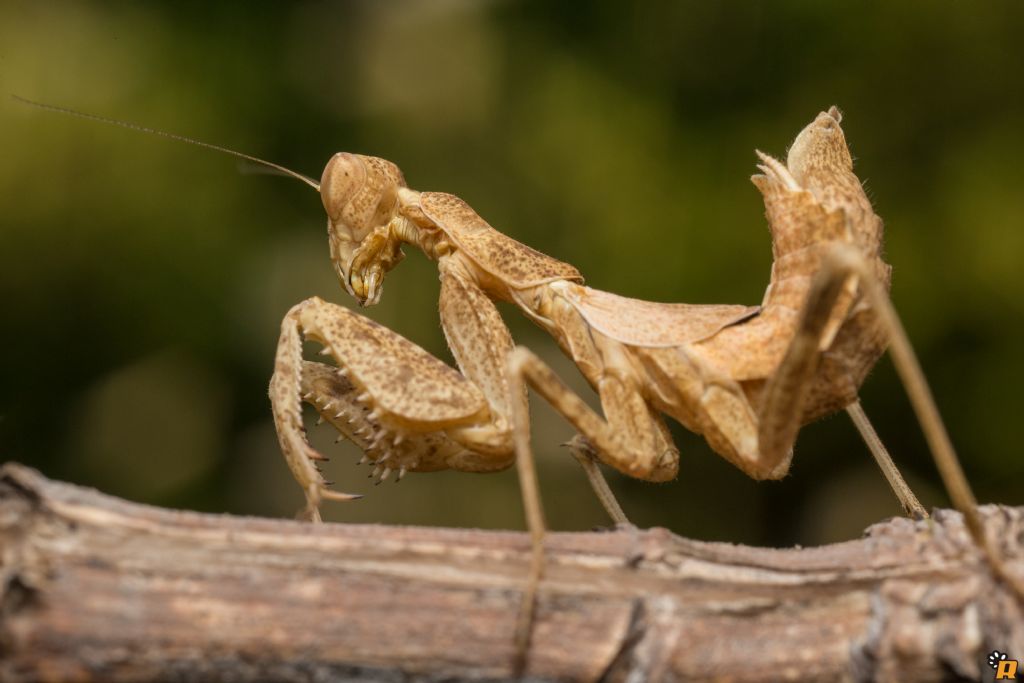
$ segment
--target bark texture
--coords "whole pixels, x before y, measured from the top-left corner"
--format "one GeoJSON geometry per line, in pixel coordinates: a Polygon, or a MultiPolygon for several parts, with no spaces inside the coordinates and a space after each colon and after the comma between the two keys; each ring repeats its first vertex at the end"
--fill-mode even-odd
{"type": "MultiPolygon", "coordinates": [[[[48,479],[24,466],[6,464],[0,474],[0,681],[421,681],[510,678],[515,618],[530,554],[525,533],[306,523],[179,512],[140,505],[48,479]]],[[[896,519],[871,527],[860,540],[816,548],[775,550],[690,541],[662,530],[551,534],[527,674],[530,678],[591,681],[727,680],[732,681],[828,680],[877,681],[992,680],[985,656],[993,649],[1024,659],[1023,606],[991,575],[954,512],[938,511],[930,522],[896,519]]],[[[983,507],[985,523],[1015,572],[1024,572],[1022,508],[983,507]]]]}

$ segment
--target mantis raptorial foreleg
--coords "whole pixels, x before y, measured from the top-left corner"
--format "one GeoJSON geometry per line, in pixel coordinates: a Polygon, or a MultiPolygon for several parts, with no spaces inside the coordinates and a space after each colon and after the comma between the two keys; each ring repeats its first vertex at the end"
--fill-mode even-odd
{"type": "MultiPolygon", "coordinates": [[[[364,455],[357,464],[380,463],[370,476],[378,479],[377,484],[386,479],[392,472],[396,472],[396,481],[401,480],[406,472],[398,461],[411,463],[416,453],[432,454],[433,458],[459,459],[480,456],[470,453],[443,430],[429,431],[407,431],[400,436],[396,433],[389,434],[366,400],[359,400],[362,393],[349,377],[346,370],[337,366],[309,361],[302,361],[301,398],[316,409],[322,421],[328,423],[341,434],[335,442],[350,439],[364,455]],[[395,467],[389,467],[389,453],[396,458],[395,467]]],[[[425,461],[418,463],[418,471],[430,470],[430,464],[425,461]]]]}
{"type": "Polygon", "coordinates": [[[446,262],[439,265],[441,273],[441,290],[439,300],[441,324],[449,347],[463,375],[480,388],[499,421],[507,424],[510,402],[517,397],[510,393],[504,369],[507,357],[513,348],[512,338],[493,301],[484,294],[477,285],[462,276],[446,262]]]}
{"type": "Polygon", "coordinates": [[[307,516],[318,520],[317,507],[321,498],[346,500],[358,497],[329,490],[315,462],[326,459],[308,444],[302,422],[300,398],[312,404],[320,414],[359,446],[381,481],[393,472],[428,471],[453,467],[482,473],[510,466],[512,451],[507,428],[494,420],[487,403],[477,386],[403,337],[346,308],[312,298],[293,307],[283,321],[270,393],[280,443],[290,468],[307,496],[307,516]],[[321,343],[338,364],[333,369],[301,360],[302,338],[321,343]]]}
{"type": "Polygon", "coordinates": [[[280,445],[289,468],[305,494],[307,503],[305,515],[313,521],[320,521],[318,506],[322,498],[349,500],[359,497],[329,490],[315,463],[324,459],[307,441],[303,424],[301,407],[303,364],[300,330],[302,309],[308,302],[293,307],[283,320],[275,363],[275,368],[270,385],[270,394],[273,398],[272,406],[280,445]]]}

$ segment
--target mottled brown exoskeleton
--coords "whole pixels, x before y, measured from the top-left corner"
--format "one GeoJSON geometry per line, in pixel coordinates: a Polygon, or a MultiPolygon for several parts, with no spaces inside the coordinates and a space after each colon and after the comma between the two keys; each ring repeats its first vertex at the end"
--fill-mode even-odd
{"type": "MultiPolygon", "coordinates": [[[[661,416],[665,413],[706,438],[714,449],[755,479],[777,479],[788,472],[794,438],[800,425],[846,407],[875,451],[888,461],[857,403],[857,389],[888,343],[884,324],[859,285],[866,275],[885,292],[891,270],[880,256],[882,227],[854,174],[836,108],[818,115],[795,139],[786,164],[761,154],[763,173],[752,178],[764,197],[773,238],[774,261],[771,282],[760,306],[664,304],[634,300],[588,288],[575,267],[541,254],[495,230],[455,195],[409,190],[397,166],[380,158],[337,153],[326,168],[319,188],[327,213],[331,257],[343,286],[364,306],[378,302],[385,274],[402,259],[402,245],[413,245],[438,263],[441,279],[440,319],[461,374],[392,332],[346,308],[314,298],[296,305],[285,318],[271,392],[282,448],[307,497],[314,518],[320,497],[350,498],[327,489],[313,463],[322,457],[307,444],[301,422],[300,395],[360,447],[381,476],[447,468],[478,472],[502,469],[529,453],[523,384],[530,384],[581,432],[574,449],[584,464],[593,457],[633,477],[659,482],[676,477],[679,457],[661,416]],[[553,336],[601,397],[603,418],[567,389],[533,353],[514,345],[493,301],[509,301],[553,336]],[[301,335],[321,343],[338,365],[326,366],[301,360],[301,335]]],[[[895,488],[908,512],[924,516],[920,505],[895,473],[895,488]]],[[[618,522],[624,519],[606,494],[601,496],[618,522]]]]}
{"type": "Polygon", "coordinates": [[[440,318],[459,372],[397,334],[347,308],[313,297],[294,306],[284,318],[269,395],[283,453],[307,500],[307,516],[318,521],[321,499],[347,500],[358,497],[330,490],[315,464],[325,458],[308,444],[302,420],[303,399],[362,450],[377,479],[448,468],[473,472],[497,471],[517,463],[535,552],[517,630],[519,663],[526,651],[535,593],[541,575],[544,526],[530,449],[525,386],[530,385],[580,432],[571,447],[613,520],[627,521],[593,461],[597,460],[640,480],[663,481],[676,477],[679,457],[662,417],[667,414],[706,439],[714,450],[755,479],[779,479],[788,472],[796,433],[803,424],[844,408],[851,416],[909,515],[926,516],[877,438],[857,400],[859,385],[889,346],[953,500],[996,573],[1024,596],[1020,582],[1008,574],[981,529],[975,502],[908,341],[887,296],[891,267],[881,257],[882,227],[855,173],[835,106],[808,123],[791,146],[785,164],[759,152],[761,173],[751,178],[763,196],[772,237],[774,261],[769,285],[760,306],[667,304],[639,301],[588,288],[576,268],[535,251],[494,229],[457,196],[409,189],[397,165],[378,158],[339,152],[328,162],[320,183],[262,160],[201,143],[276,168],[318,189],[327,213],[330,255],[342,285],[363,306],[379,301],[384,276],[403,259],[402,245],[411,245],[436,262],[441,276],[440,318]],[[508,301],[550,333],[599,395],[603,416],[568,389],[538,357],[523,347],[516,348],[493,302],[508,301]],[[302,337],[322,344],[333,365],[303,360],[302,337]]]}

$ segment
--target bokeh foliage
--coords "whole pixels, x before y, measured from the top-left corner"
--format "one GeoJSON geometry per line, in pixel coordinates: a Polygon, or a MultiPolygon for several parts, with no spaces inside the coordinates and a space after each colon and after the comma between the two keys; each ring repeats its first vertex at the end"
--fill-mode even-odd
{"type": "MultiPolygon", "coordinates": [[[[756,147],[781,156],[795,133],[821,109],[838,103],[858,167],[887,226],[887,254],[894,267],[894,297],[919,351],[970,477],[983,501],[1024,502],[1017,416],[1023,411],[1024,203],[1019,165],[1024,147],[1023,6],[1017,2],[966,3],[656,2],[444,2],[195,3],[5,3],[0,6],[0,72],[5,91],[171,130],[254,153],[315,176],[334,150],[358,151],[394,159],[415,189],[453,191],[510,235],[578,266],[593,287],[664,301],[758,303],[767,280],[770,252],[759,196],[749,182],[756,147]]],[[[290,305],[314,293],[352,306],[329,267],[319,198],[297,182],[244,173],[228,158],[131,132],[44,113],[4,100],[0,173],[0,340],[0,453],[46,472],[150,503],[236,513],[291,515],[301,500],[277,451],[266,393],[280,318],[290,305]]],[[[683,453],[680,480],[660,487],[611,477],[626,509],[643,525],[662,525],[695,537],[770,544],[848,539],[897,508],[847,419],[840,417],[807,427],[799,441],[792,475],[780,483],[752,483],[683,429],[675,429],[683,453]]],[[[370,490],[363,502],[327,509],[330,520],[520,528],[522,521],[514,471],[485,476],[451,473],[411,476],[400,486],[368,487],[351,446],[329,446],[330,434],[313,431],[323,448],[337,453],[330,475],[344,490],[370,490]]],[[[606,523],[582,476],[558,444],[572,432],[535,398],[535,438],[548,519],[558,530],[606,523]]],[[[865,409],[926,503],[946,504],[917,426],[887,360],[863,389],[865,409]]],[[[388,278],[382,304],[367,313],[448,360],[438,323],[436,270],[416,253],[388,278]]],[[[585,386],[541,332],[505,309],[514,337],[542,353],[579,389],[585,386]]]]}

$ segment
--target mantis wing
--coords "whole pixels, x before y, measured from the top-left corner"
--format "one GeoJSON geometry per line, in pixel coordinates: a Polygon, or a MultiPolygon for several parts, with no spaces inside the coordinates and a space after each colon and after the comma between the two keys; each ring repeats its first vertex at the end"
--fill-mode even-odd
{"type": "Polygon", "coordinates": [[[722,329],[756,316],[761,309],[756,306],[728,305],[699,305],[649,302],[625,297],[587,287],[570,285],[564,288],[563,293],[590,325],[608,337],[632,346],[655,347],[672,347],[694,342],[711,336],[722,329]]]}

